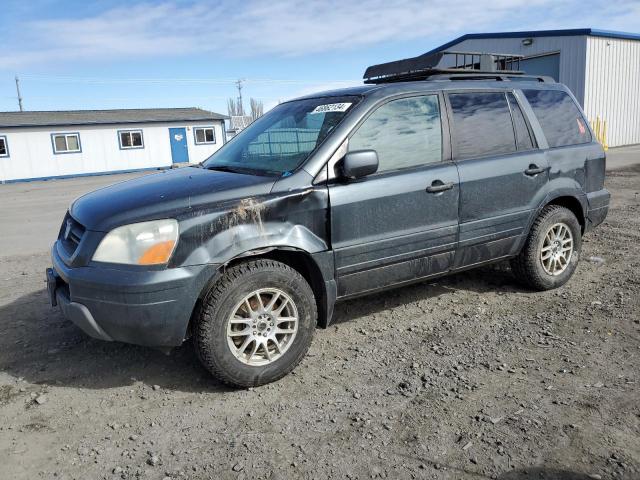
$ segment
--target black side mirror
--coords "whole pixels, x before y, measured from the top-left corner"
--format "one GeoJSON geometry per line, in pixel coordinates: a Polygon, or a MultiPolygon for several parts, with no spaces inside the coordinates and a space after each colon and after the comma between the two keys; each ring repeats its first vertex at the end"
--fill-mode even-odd
{"type": "Polygon", "coordinates": [[[360,178],[375,173],[378,168],[378,158],[376,150],[361,150],[347,153],[344,158],[342,168],[343,175],[349,178],[360,178]]]}

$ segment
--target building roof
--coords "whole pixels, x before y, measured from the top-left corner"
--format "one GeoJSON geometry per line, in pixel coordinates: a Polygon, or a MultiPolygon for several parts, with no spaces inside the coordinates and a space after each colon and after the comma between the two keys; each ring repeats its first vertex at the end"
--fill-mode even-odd
{"type": "Polygon", "coordinates": [[[0,112],[0,127],[64,126],[123,124],[177,122],[225,120],[227,116],[198,108],[152,108],[148,109],[85,110],[49,111],[0,112]]]}
{"type": "Polygon", "coordinates": [[[534,31],[522,31],[506,32],[484,33],[473,33],[463,35],[432,50],[426,53],[434,53],[443,50],[445,50],[466,40],[473,39],[515,38],[526,37],[546,37],[569,36],[592,36],[614,38],[634,40],[640,40],[640,34],[587,28],[581,29],[542,30],[534,31]]]}

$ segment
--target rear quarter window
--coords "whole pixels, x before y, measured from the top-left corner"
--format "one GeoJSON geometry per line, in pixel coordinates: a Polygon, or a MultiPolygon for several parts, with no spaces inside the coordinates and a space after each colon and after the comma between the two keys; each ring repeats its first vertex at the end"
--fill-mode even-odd
{"type": "Polygon", "coordinates": [[[532,108],[540,124],[550,148],[589,143],[592,139],[591,134],[584,118],[574,101],[566,92],[557,90],[522,90],[532,108]]]}

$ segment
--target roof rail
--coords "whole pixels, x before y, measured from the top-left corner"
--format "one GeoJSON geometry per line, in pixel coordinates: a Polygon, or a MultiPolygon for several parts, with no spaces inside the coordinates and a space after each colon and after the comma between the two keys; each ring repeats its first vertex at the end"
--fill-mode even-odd
{"type": "Polygon", "coordinates": [[[555,80],[551,77],[538,75],[516,74],[510,73],[506,74],[496,73],[498,74],[480,73],[476,74],[470,73],[459,74],[461,73],[449,74],[435,73],[427,77],[430,80],[447,80],[451,81],[470,80],[485,80],[508,81],[528,81],[548,83],[555,83],[555,80]]]}
{"type": "MultiPolygon", "coordinates": [[[[451,79],[465,76],[469,79],[486,75],[486,78],[495,78],[503,80],[509,77],[521,76],[525,74],[520,69],[520,61],[523,55],[473,52],[443,51],[371,66],[366,69],[363,76],[365,84],[375,84],[408,81],[424,80],[436,76],[448,75],[451,79]],[[440,66],[441,62],[445,64],[440,66]]],[[[541,81],[542,77],[533,77],[541,81]]]]}

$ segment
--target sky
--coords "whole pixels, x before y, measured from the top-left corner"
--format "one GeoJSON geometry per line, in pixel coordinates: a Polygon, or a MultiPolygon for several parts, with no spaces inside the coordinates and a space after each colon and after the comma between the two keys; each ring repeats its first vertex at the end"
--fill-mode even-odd
{"type": "Polygon", "coordinates": [[[0,21],[0,111],[18,110],[14,78],[18,74],[25,110],[49,110],[174,107],[199,107],[226,114],[227,98],[238,96],[235,81],[242,78],[246,108],[250,97],[261,100],[267,110],[281,101],[317,91],[360,84],[367,65],[418,55],[466,33],[575,28],[594,28],[640,33],[640,0],[493,0],[487,3],[480,0],[270,0],[168,1],[3,0],[0,21]]]}

